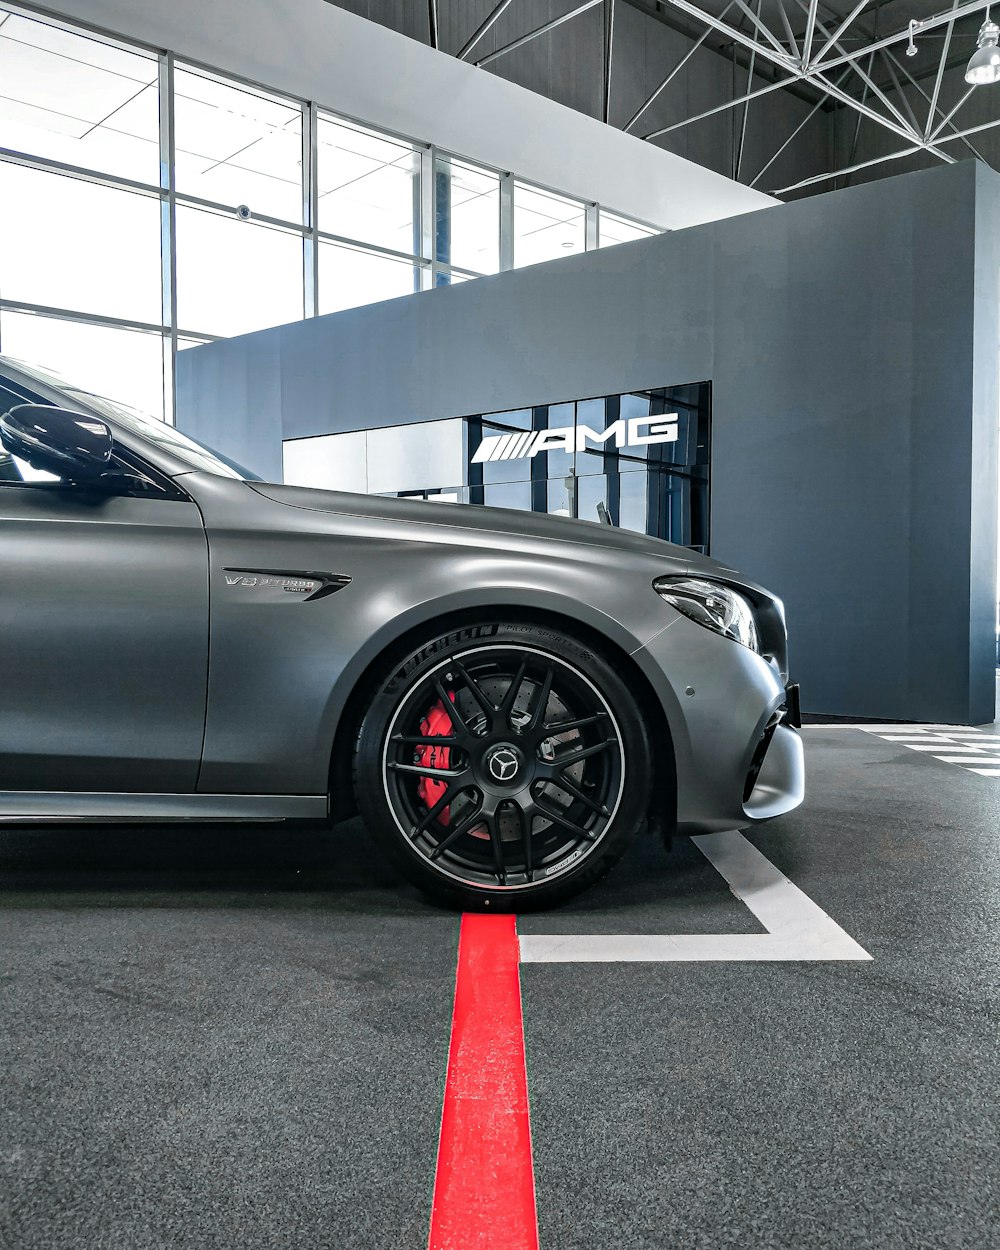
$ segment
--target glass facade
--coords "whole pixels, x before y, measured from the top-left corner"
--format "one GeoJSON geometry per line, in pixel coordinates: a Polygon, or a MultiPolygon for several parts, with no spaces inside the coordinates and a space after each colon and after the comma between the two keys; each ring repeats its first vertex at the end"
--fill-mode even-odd
{"type": "Polygon", "coordinates": [[[708,552],[711,427],[711,388],[708,382],[480,415],[289,440],[284,443],[284,480],[292,484],[553,513],[597,521],[604,517],[615,525],[708,552]]]}
{"type": "Polygon", "coordinates": [[[599,247],[605,247],[652,236],[661,232],[654,228],[602,209],[599,215],[599,247]]]}
{"type": "MultiPolygon", "coordinates": [[[[0,3],[0,351],[46,366],[172,421],[175,353],[193,345],[452,283],[598,246],[625,230],[626,219],[436,149],[433,143],[386,134],[307,102],[269,92],[198,66],[0,3]]],[[[653,229],[631,222],[636,237],[653,229]]]]}
{"type": "Polygon", "coordinates": [[[585,203],[515,181],[514,187],[513,242],[513,258],[515,266],[521,267],[583,252],[587,244],[587,216],[585,203]]]}

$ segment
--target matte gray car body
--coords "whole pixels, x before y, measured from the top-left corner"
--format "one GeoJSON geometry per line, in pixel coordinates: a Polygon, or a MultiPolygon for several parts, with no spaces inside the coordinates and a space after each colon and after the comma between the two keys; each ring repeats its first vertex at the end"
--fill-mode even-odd
{"type": "Polygon", "coordinates": [[[598,640],[643,680],[663,719],[655,744],[665,770],[676,772],[676,822],[687,832],[731,828],[789,811],[804,797],[800,735],[782,716],[788,678],[781,602],[733,570],[683,548],[611,527],[542,514],[364,496],[255,482],[194,468],[188,460],[116,421],[104,406],[75,391],[69,394],[10,362],[1,362],[6,377],[54,405],[100,414],[122,446],[175,486],[170,498],[138,498],[1,484],[4,674],[0,710],[0,817],[221,816],[269,818],[327,814],[333,750],[358,683],[402,636],[489,612],[529,613],[598,640]],[[763,639],[761,655],[679,614],[652,589],[653,579],[686,573],[717,579],[742,591],[753,603],[763,639]],[[328,578],[328,594],[287,593],[281,578],[328,578]],[[769,743],[755,786],[744,796],[751,762],[767,730],[769,743]]]}

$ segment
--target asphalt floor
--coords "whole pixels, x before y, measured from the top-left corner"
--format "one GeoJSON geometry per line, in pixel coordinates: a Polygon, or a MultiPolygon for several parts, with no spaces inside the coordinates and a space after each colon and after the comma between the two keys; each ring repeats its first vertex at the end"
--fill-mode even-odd
{"type": "MultiPolygon", "coordinates": [[[[6,1250],[264,1250],[392,1250],[426,1246],[454,988],[459,918],[430,906],[378,859],[355,821],[332,831],[290,826],[159,825],[0,829],[0,1245],[6,1250]]],[[[988,1250],[999,1244],[1000,782],[849,728],[805,730],[809,787],[804,807],[747,835],[755,846],[872,955],[872,963],[522,964],[521,975],[541,1250],[615,1249],[988,1250]]],[[[761,925],[687,838],[668,857],[656,839],[642,837],[608,880],[560,911],[518,918],[521,933],[760,933],[761,925]]]]}

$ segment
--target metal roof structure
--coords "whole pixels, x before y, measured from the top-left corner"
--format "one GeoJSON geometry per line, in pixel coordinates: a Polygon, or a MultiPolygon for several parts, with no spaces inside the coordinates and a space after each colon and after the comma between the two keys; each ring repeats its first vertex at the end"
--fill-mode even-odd
{"type": "MultiPolygon", "coordinates": [[[[502,73],[504,59],[538,41],[550,41],[553,58],[572,26],[587,20],[588,41],[603,40],[600,85],[594,83],[591,98],[602,120],[650,142],[663,143],[694,124],[735,110],[728,174],[772,194],[787,195],[823,188],[852,175],[878,176],[878,167],[910,158],[947,162],[971,155],[1000,166],[1000,146],[984,152],[978,137],[1000,125],[1000,87],[969,87],[963,74],[989,6],[988,0],[965,0],[941,9],[939,0],[605,0],[490,0],[485,4],[458,4],[453,0],[428,0],[427,6],[413,5],[405,32],[467,62],[502,73]],[[636,77],[635,46],[620,47],[616,29],[627,9],[668,26],[682,38],[680,55],[658,67],[658,81],[625,116],[615,105],[625,81],[636,77]],[[842,134],[825,169],[784,185],[769,184],[777,159],[799,140],[813,116],[843,111],[854,121],[853,135],[842,134]],[[733,70],[723,97],[706,107],[683,111],[672,105],[668,121],[653,120],[654,106],[695,58],[709,51],[729,58],[733,70]],[[751,171],[744,160],[744,142],[755,103],[774,93],[789,93],[809,106],[786,132],[769,136],[771,156],[751,171]]],[[[401,28],[387,0],[334,0],[362,15],[401,28]]]]}

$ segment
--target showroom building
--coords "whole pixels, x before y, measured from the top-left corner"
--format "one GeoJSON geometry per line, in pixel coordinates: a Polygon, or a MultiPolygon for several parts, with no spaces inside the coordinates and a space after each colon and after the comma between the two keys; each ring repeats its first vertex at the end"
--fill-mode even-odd
{"type": "Polygon", "coordinates": [[[0,1247],[147,1250],[181,1247],[479,1250],[688,1250],[977,1250],[999,1244],[996,1085],[1000,605],[1000,37],[987,0],[412,0],[0,0],[0,950],[0,1247]]]}
{"type": "MultiPolygon", "coordinates": [[[[227,25],[224,6],[163,15],[81,2],[76,16],[133,38],[116,41],[12,11],[1,28],[13,97],[3,162],[3,235],[25,241],[7,254],[0,293],[0,348],[12,357],[58,360],[65,376],[180,424],[268,477],[335,488],[548,511],[618,524],[742,563],[778,587],[817,619],[804,651],[809,710],[851,716],[981,720],[992,697],[992,495],[975,488],[971,466],[993,458],[989,403],[976,405],[963,443],[965,538],[940,525],[939,504],[909,476],[904,500],[871,482],[886,507],[885,534],[926,507],[928,533],[969,550],[974,577],[951,645],[915,613],[906,669],[872,637],[878,615],[866,590],[839,657],[830,654],[823,627],[830,588],[790,574],[778,513],[762,501],[785,497],[777,482],[807,481],[811,467],[798,427],[800,402],[775,372],[754,393],[726,385],[705,334],[693,353],[667,324],[698,332],[710,307],[733,306],[724,275],[708,275],[692,233],[647,252],[664,256],[660,304],[639,259],[590,264],[594,251],[767,208],[775,200],[335,8],[313,32],[312,58],[293,54],[294,23],[264,41],[244,6],[240,23],[227,25]],[[592,295],[558,297],[559,281],[547,282],[544,309],[527,274],[471,297],[476,314],[459,327],[431,303],[390,301],[560,259],[567,283],[575,255],[599,285],[592,295]],[[763,497],[747,527],[725,450],[730,405],[749,405],[783,449],[754,475],[763,497]],[[406,363],[361,375],[337,353],[353,329],[406,363]],[[311,346],[318,332],[325,344],[292,384],[287,357],[296,335],[311,346]],[[225,345],[241,335],[296,321],[247,347],[260,376],[247,388],[248,361],[225,345]],[[573,325],[587,342],[588,369],[554,382],[574,343],[573,325]],[[607,300],[600,273],[612,271],[620,306],[586,312],[579,299],[607,300]],[[626,342],[594,330],[605,315],[611,328],[630,313],[638,324],[626,342]],[[387,96],[358,67],[377,62],[400,88],[387,96]],[[956,673],[938,678],[925,652],[955,656],[956,673]],[[455,358],[475,369],[478,385],[457,386],[455,358]],[[124,240],[133,262],[122,271],[108,261],[124,240]],[[325,318],[359,303],[376,310],[328,323],[325,318]],[[283,343],[275,374],[266,371],[270,341],[283,343]],[[44,247],[54,259],[43,274],[32,259],[44,247]],[[463,104],[443,114],[433,102],[445,95],[463,104]],[[690,315],[712,282],[715,302],[690,315]],[[553,346],[532,364],[532,347],[548,338],[553,346]],[[448,354],[425,381],[426,358],[448,354]],[[629,425],[669,415],[669,426],[629,425]]],[[[742,275],[771,298],[743,316],[743,349],[764,370],[821,300],[832,333],[841,305],[848,344],[864,327],[874,358],[901,360],[902,336],[917,332],[904,310],[887,319],[878,287],[864,287],[870,251],[892,258],[887,274],[913,270],[912,318],[925,320],[928,343],[971,318],[976,330],[974,360],[943,354],[961,375],[943,384],[949,395],[981,392],[995,356],[989,322],[972,303],[976,278],[955,257],[941,281],[965,282],[960,311],[923,294],[926,245],[936,257],[953,244],[919,240],[901,253],[893,191],[879,183],[872,208],[833,201],[810,225],[787,227],[771,212],[761,229],[787,252],[786,270],[742,275]],[[871,222],[871,238],[835,263],[865,301],[808,288],[822,251],[840,246],[852,211],[871,222]]],[[[800,386],[868,439],[877,386],[890,392],[876,408],[900,407],[900,428],[861,458],[882,485],[896,480],[879,463],[905,437],[929,455],[938,442],[919,437],[909,392],[883,376],[834,400],[838,383],[814,391],[808,369],[800,386]]],[[[986,183],[975,191],[973,271],[989,272],[986,183]]],[[[723,229],[734,275],[758,240],[742,224],[723,229]]],[[[857,468],[844,466],[853,486],[835,496],[848,515],[835,531],[847,541],[856,523],[857,468]]],[[[933,538],[912,549],[899,531],[899,547],[937,570],[933,538]]],[[[871,575],[895,603],[892,577],[871,575]]],[[[725,319],[713,331],[735,348],[725,319]]],[[[796,514],[789,534],[811,522],[796,514]]]]}
{"type": "Polygon", "coordinates": [[[335,8],[324,16],[325,31],[304,59],[293,24],[260,40],[270,6],[227,14],[224,5],[176,7],[162,18],[129,5],[62,5],[68,23],[6,9],[1,36],[8,96],[3,136],[3,235],[25,241],[5,254],[0,309],[3,351],[27,359],[60,356],[65,374],[171,420],[177,354],[198,344],[613,244],[772,203],[769,198],[489,77],[463,93],[463,110],[442,116],[432,100],[468,74],[409,41],[335,8]],[[362,69],[369,63],[383,64],[401,86],[387,97],[362,69]],[[516,138],[488,120],[508,110],[511,96],[521,111],[516,138]],[[115,273],[108,259],[123,246],[134,260],[127,273],[115,273]],[[44,248],[54,257],[51,272],[41,273],[31,258],[44,248]],[[120,35],[116,39],[91,31],[90,24],[120,35]]]}

